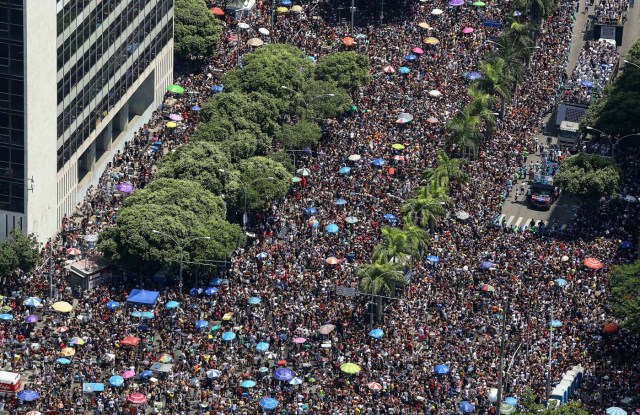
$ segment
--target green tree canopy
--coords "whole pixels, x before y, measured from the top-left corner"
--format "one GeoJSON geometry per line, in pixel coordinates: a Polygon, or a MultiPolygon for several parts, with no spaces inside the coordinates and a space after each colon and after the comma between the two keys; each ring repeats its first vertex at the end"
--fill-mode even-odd
{"type": "Polygon", "coordinates": [[[335,82],[340,88],[351,89],[356,88],[367,84],[370,79],[370,64],[368,56],[350,51],[345,52],[338,52],[321,57],[316,66],[316,75],[318,79],[335,82]]]}
{"type": "Polygon", "coordinates": [[[215,124],[225,125],[230,122],[236,130],[241,129],[245,129],[243,123],[242,119],[247,120],[258,125],[261,131],[269,135],[274,135],[279,129],[278,120],[280,113],[278,100],[272,96],[257,92],[245,93],[237,92],[230,92],[217,94],[204,105],[200,113],[205,122],[210,122],[215,120],[215,124]]]}
{"type": "Polygon", "coordinates": [[[296,171],[290,153],[283,151],[277,151],[275,152],[269,153],[266,157],[279,163],[289,172],[292,174],[296,171]]]}
{"type": "Polygon", "coordinates": [[[275,139],[284,147],[282,148],[294,150],[303,149],[307,147],[315,146],[318,142],[322,135],[322,130],[316,123],[303,119],[294,124],[284,125],[275,139]]]}
{"type": "Polygon", "coordinates": [[[200,141],[179,147],[175,152],[167,155],[162,161],[159,166],[158,177],[163,178],[184,179],[198,182],[206,189],[215,194],[222,194],[224,189],[223,182],[223,178],[224,172],[219,170],[228,170],[230,166],[227,154],[217,144],[203,141],[200,141]]]}
{"type": "Polygon", "coordinates": [[[220,117],[216,117],[210,120],[199,124],[196,131],[191,137],[191,141],[201,141],[220,142],[228,139],[236,130],[234,125],[230,120],[220,117]]]}
{"type": "Polygon", "coordinates": [[[101,233],[98,248],[106,257],[123,268],[132,269],[148,274],[152,273],[163,267],[176,269],[180,256],[180,250],[176,243],[166,236],[152,232],[156,230],[172,236],[181,244],[193,237],[210,236],[210,240],[197,240],[185,245],[185,255],[184,260],[188,261],[192,258],[227,258],[245,239],[240,227],[218,218],[200,218],[194,213],[172,204],[147,204],[141,205],[135,204],[123,208],[120,212],[115,226],[107,228],[101,233]]]}
{"type": "Polygon", "coordinates": [[[34,269],[40,259],[38,247],[38,243],[34,235],[25,235],[17,229],[11,231],[8,239],[0,244],[0,276],[6,276],[19,269],[25,272],[29,272],[34,269]]]}
{"type": "Polygon", "coordinates": [[[202,0],[175,0],[175,44],[174,49],[176,54],[184,58],[189,56],[196,57],[200,56],[209,57],[213,55],[219,43],[222,30],[219,20],[211,14],[202,0]]]}
{"type": "Polygon", "coordinates": [[[207,190],[198,182],[190,180],[182,180],[167,178],[160,178],[153,181],[143,189],[137,191],[131,194],[125,201],[125,206],[142,205],[152,204],[161,205],[165,204],[174,205],[184,210],[192,212],[199,217],[205,218],[214,217],[222,219],[226,218],[226,206],[223,199],[207,190]]]}
{"type": "Polygon", "coordinates": [[[344,89],[339,87],[333,82],[326,81],[312,80],[305,85],[302,97],[307,106],[301,102],[296,111],[298,115],[316,119],[322,119],[333,118],[347,111],[351,105],[351,98],[348,92],[344,89]]]}
{"type": "Polygon", "coordinates": [[[244,204],[245,193],[246,191],[247,206],[249,210],[255,210],[267,208],[271,202],[284,196],[289,190],[291,183],[291,174],[279,163],[271,159],[264,157],[258,156],[240,161],[235,167],[234,171],[230,173],[226,189],[228,199],[233,207],[239,211],[243,210],[244,204]],[[272,180],[268,179],[270,177],[274,178],[272,180]]]}
{"type": "Polygon", "coordinates": [[[249,158],[257,154],[264,154],[268,151],[267,142],[263,139],[263,135],[258,136],[249,130],[239,130],[234,133],[226,140],[220,143],[221,148],[229,155],[230,160],[234,163],[236,163],[243,159],[249,158]]]}
{"type": "Polygon", "coordinates": [[[561,161],[560,166],[560,170],[555,177],[555,184],[561,188],[564,192],[593,200],[597,199],[604,195],[612,195],[618,192],[622,181],[622,173],[613,163],[611,159],[591,154],[584,153],[580,153],[561,161]]]}
{"type": "Polygon", "coordinates": [[[618,265],[613,268],[609,274],[611,290],[611,303],[614,314],[622,320],[624,326],[637,335],[640,335],[640,294],[640,261],[636,261],[634,264],[618,265]]]}
{"type": "Polygon", "coordinates": [[[280,99],[283,106],[287,106],[287,101],[290,97],[290,92],[282,88],[283,85],[296,91],[301,91],[305,84],[314,76],[313,65],[304,55],[301,50],[293,46],[279,43],[267,45],[243,57],[244,64],[242,68],[228,72],[225,77],[225,88],[229,91],[268,93],[274,97],[280,99]]]}

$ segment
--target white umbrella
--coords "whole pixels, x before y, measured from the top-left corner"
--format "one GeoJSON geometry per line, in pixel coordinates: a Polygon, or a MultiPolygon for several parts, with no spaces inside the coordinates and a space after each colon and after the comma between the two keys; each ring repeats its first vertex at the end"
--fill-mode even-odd
{"type": "Polygon", "coordinates": [[[253,47],[258,47],[264,45],[264,41],[258,38],[252,38],[247,41],[247,45],[253,47]]]}
{"type": "Polygon", "coordinates": [[[625,201],[631,203],[635,203],[637,202],[637,198],[631,195],[628,195],[624,197],[624,199],[625,201]]]}
{"type": "Polygon", "coordinates": [[[563,255],[561,259],[562,261],[563,262],[567,262],[569,259],[569,257],[565,255],[564,256],[563,255]]]}
{"type": "Polygon", "coordinates": [[[358,222],[360,220],[357,218],[352,216],[348,216],[345,220],[347,223],[354,224],[358,222]]]}
{"type": "Polygon", "coordinates": [[[269,35],[270,33],[268,29],[264,28],[260,28],[259,27],[258,32],[264,35],[269,35]]]}
{"type": "Polygon", "coordinates": [[[307,168],[301,168],[296,171],[297,174],[301,176],[306,177],[311,175],[311,171],[307,168]]]}
{"type": "Polygon", "coordinates": [[[463,211],[462,210],[457,212],[456,211],[455,215],[457,219],[464,220],[468,219],[470,216],[469,212],[463,211]]]}
{"type": "Polygon", "coordinates": [[[443,14],[443,11],[440,9],[436,9],[438,8],[434,9],[433,9],[431,13],[433,15],[439,15],[443,14]]]}
{"type": "Polygon", "coordinates": [[[358,154],[353,154],[348,157],[348,160],[353,161],[359,161],[361,158],[362,157],[358,154]]]}
{"type": "Polygon", "coordinates": [[[238,28],[243,29],[247,29],[251,26],[249,24],[242,22],[238,24],[238,28]]]}
{"type": "Polygon", "coordinates": [[[431,97],[439,97],[443,94],[440,91],[436,90],[432,90],[428,92],[431,97]]]}

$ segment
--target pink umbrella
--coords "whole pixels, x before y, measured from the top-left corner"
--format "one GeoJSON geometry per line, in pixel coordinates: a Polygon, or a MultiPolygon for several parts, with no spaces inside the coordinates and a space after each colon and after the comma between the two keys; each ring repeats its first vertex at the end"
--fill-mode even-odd
{"type": "Polygon", "coordinates": [[[135,376],[135,372],[132,370],[128,370],[124,372],[123,371],[122,375],[121,375],[123,379],[127,379],[131,378],[135,376]]]}
{"type": "Polygon", "coordinates": [[[158,137],[154,137],[156,136],[153,137],[149,140],[152,142],[156,142],[158,141],[158,137]]]}
{"type": "Polygon", "coordinates": [[[183,119],[183,117],[178,114],[170,114],[168,118],[174,121],[182,121],[183,119]]]}
{"type": "Polygon", "coordinates": [[[461,31],[465,34],[468,34],[473,33],[474,29],[471,27],[466,27],[461,31]]]}
{"type": "Polygon", "coordinates": [[[414,48],[413,47],[412,52],[415,54],[420,55],[424,53],[423,49],[422,49],[418,47],[414,48]]]}
{"type": "Polygon", "coordinates": [[[293,339],[293,342],[297,344],[302,344],[306,342],[306,338],[301,337],[297,337],[293,339]]]}
{"type": "Polygon", "coordinates": [[[391,66],[389,65],[384,67],[383,68],[383,72],[386,73],[395,73],[395,69],[391,66]]]}
{"type": "Polygon", "coordinates": [[[133,404],[143,404],[147,402],[147,400],[146,396],[141,393],[137,392],[131,394],[127,396],[127,401],[133,404]]]}
{"type": "Polygon", "coordinates": [[[371,390],[375,391],[378,391],[382,389],[382,387],[379,383],[375,382],[370,382],[369,384],[368,382],[368,386],[371,390]]]}

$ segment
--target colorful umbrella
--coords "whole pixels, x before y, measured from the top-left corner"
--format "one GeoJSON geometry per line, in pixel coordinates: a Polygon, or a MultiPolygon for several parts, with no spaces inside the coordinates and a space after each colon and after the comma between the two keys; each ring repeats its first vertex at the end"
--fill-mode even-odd
{"type": "Polygon", "coordinates": [[[402,74],[407,74],[411,72],[410,68],[406,67],[405,68],[404,66],[399,68],[399,72],[402,74]]]}
{"type": "Polygon", "coordinates": [[[518,402],[517,398],[513,397],[508,397],[506,398],[505,398],[504,402],[515,407],[515,405],[516,407],[518,402]]]}
{"type": "MultiPolygon", "coordinates": [[[[75,248],[70,248],[66,250],[67,255],[75,256],[80,255],[81,251],[79,249],[75,248]]],[[[121,190],[117,187],[123,185],[121,184],[115,187],[120,191],[121,190]]]]}
{"type": "Polygon", "coordinates": [[[294,176],[291,178],[291,182],[294,183],[298,183],[302,181],[302,179],[298,177],[294,176]]]}
{"type": "Polygon", "coordinates": [[[225,341],[229,342],[235,339],[236,338],[236,334],[233,332],[226,332],[222,334],[222,340],[225,341]]]}
{"type": "Polygon", "coordinates": [[[303,337],[297,337],[293,338],[293,343],[297,344],[301,344],[305,343],[307,339],[303,337]]]}
{"type": "Polygon", "coordinates": [[[39,320],[38,319],[37,315],[29,315],[25,317],[24,321],[27,323],[35,323],[39,320]]]}
{"type": "MultiPolygon", "coordinates": [[[[122,182],[124,183],[119,183],[116,187],[116,188],[119,192],[127,194],[130,193],[134,190],[134,186],[131,183],[127,182],[122,182]]],[[[72,254],[73,255],[79,255],[79,250],[78,253],[72,254]]],[[[153,144],[157,144],[159,142],[157,142],[153,144]]],[[[162,144],[161,142],[160,145],[162,144]]]]}
{"type": "Polygon", "coordinates": [[[342,43],[346,46],[354,46],[356,43],[355,39],[351,37],[346,37],[342,39],[342,43]]]}
{"type": "Polygon", "coordinates": [[[168,86],[167,89],[169,92],[177,94],[183,94],[184,92],[184,88],[181,87],[181,86],[173,84],[168,86]]]}
{"type": "Polygon", "coordinates": [[[418,47],[416,47],[412,49],[412,52],[417,55],[422,55],[424,52],[424,50],[418,47]]]}
{"type": "Polygon", "coordinates": [[[317,209],[314,207],[307,207],[309,208],[305,208],[305,214],[309,216],[311,216],[317,214],[317,209]]]}
{"type": "Polygon", "coordinates": [[[298,377],[295,377],[289,381],[289,384],[293,386],[297,386],[303,383],[302,379],[298,377]]]}
{"type": "Polygon", "coordinates": [[[335,325],[331,324],[327,324],[320,327],[319,330],[320,333],[326,335],[330,333],[335,329],[335,325]]]}
{"type": "Polygon", "coordinates": [[[341,371],[347,374],[355,374],[360,372],[362,368],[358,365],[354,363],[349,362],[341,365],[340,368],[341,371]]]}
{"type": "Polygon", "coordinates": [[[481,286],[481,290],[485,292],[494,292],[495,290],[496,289],[492,286],[487,284],[485,284],[481,286]]]}
{"type": "Polygon", "coordinates": [[[169,117],[170,120],[177,121],[182,121],[183,119],[183,117],[181,115],[177,114],[170,114],[169,117]]]}
{"type": "Polygon", "coordinates": [[[480,72],[473,71],[466,74],[466,78],[473,81],[476,80],[480,79],[482,78],[482,74],[478,73],[480,72]]]}
{"type": "Polygon", "coordinates": [[[274,409],[278,406],[279,402],[278,400],[268,397],[264,398],[259,401],[259,405],[264,409],[269,410],[274,409]]]}
{"type": "Polygon", "coordinates": [[[281,6],[276,9],[276,12],[282,14],[282,13],[286,13],[288,12],[288,8],[283,6],[281,6]]]}
{"type": "Polygon", "coordinates": [[[409,62],[413,62],[417,60],[417,56],[413,54],[408,54],[410,55],[405,56],[405,60],[409,62]]]}
{"type": "Polygon", "coordinates": [[[218,378],[221,376],[221,371],[213,369],[211,369],[206,372],[206,376],[211,379],[218,378]]]}
{"type": "Polygon", "coordinates": [[[480,266],[481,269],[487,269],[492,268],[496,265],[495,264],[489,261],[485,261],[481,263],[480,266]]]}
{"type": "Polygon", "coordinates": [[[70,340],[69,344],[72,345],[84,345],[85,343],[85,342],[82,338],[78,337],[74,337],[70,340]]]}
{"type": "Polygon", "coordinates": [[[618,330],[619,329],[617,324],[613,323],[608,323],[604,325],[603,330],[605,333],[612,334],[617,332],[618,330]]]}
{"type": "Polygon", "coordinates": [[[110,377],[108,383],[113,386],[118,387],[122,386],[124,383],[124,379],[123,377],[118,375],[113,375],[115,376],[110,377]]]}
{"type": "Polygon", "coordinates": [[[63,349],[62,349],[60,353],[61,356],[66,357],[70,357],[75,355],[75,351],[73,348],[67,347],[63,349]]]}
{"type": "Polygon", "coordinates": [[[52,307],[55,311],[63,313],[69,313],[73,308],[73,306],[67,302],[61,301],[62,302],[57,302],[52,305],[52,307]]]}
{"type": "Polygon", "coordinates": [[[378,391],[382,390],[382,385],[376,382],[371,382],[367,384],[368,388],[374,391],[378,391]]]}
{"type": "Polygon", "coordinates": [[[218,289],[214,287],[210,287],[206,289],[204,293],[205,293],[206,296],[211,296],[218,293],[218,289]]]}
{"type": "Polygon", "coordinates": [[[166,123],[166,127],[172,129],[177,128],[177,123],[173,121],[170,121],[166,123]]]}
{"type": "Polygon", "coordinates": [[[196,328],[200,329],[205,328],[209,326],[209,324],[207,321],[203,320],[199,320],[195,322],[196,328]]]}
{"type": "Polygon", "coordinates": [[[350,224],[354,224],[358,222],[359,220],[358,218],[351,216],[349,216],[345,218],[345,222],[349,223],[350,224]]]}
{"type": "Polygon", "coordinates": [[[434,37],[427,37],[423,40],[425,44],[433,45],[437,45],[440,43],[439,39],[438,39],[434,37]]]}
{"type": "Polygon", "coordinates": [[[476,1],[472,3],[474,5],[472,6],[479,7],[484,7],[487,5],[484,2],[480,1],[476,1]]]}
{"type": "Polygon", "coordinates": [[[598,270],[603,268],[603,266],[601,262],[595,258],[589,257],[584,260],[583,263],[586,267],[591,269],[598,270]]]}
{"type": "Polygon", "coordinates": [[[464,0],[450,0],[449,3],[450,6],[457,7],[464,5],[464,0]]]}
{"type": "Polygon", "coordinates": [[[13,316],[10,314],[0,314],[0,320],[8,321],[13,320],[13,316]]]}
{"type": "Polygon", "coordinates": [[[334,224],[330,224],[326,226],[325,231],[328,233],[337,233],[339,232],[339,228],[338,225],[334,224]]]}
{"type": "Polygon", "coordinates": [[[172,301],[167,302],[165,306],[166,309],[175,309],[179,307],[179,302],[175,301],[172,300],[172,301]]]}
{"type": "Polygon", "coordinates": [[[398,116],[397,120],[396,118],[396,123],[400,124],[404,124],[412,122],[414,118],[412,114],[406,113],[400,113],[398,116]]]}
{"type": "Polygon", "coordinates": [[[129,403],[136,404],[143,404],[147,402],[147,400],[146,396],[141,393],[137,392],[131,394],[127,396],[127,400],[129,403]]]}
{"type": "Polygon", "coordinates": [[[106,306],[109,310],[113,310],[117,309],[120,305],[118,302],[114,301],[110,301],[108,302],[107,302],[106,306]]]}
{"type": "Polygon", "coordinates": [[[135,371],[133,370],[127,370],[123,372],[121,376],[125,379],[129,379],[135,376],[135,371]]]}
{"type": "Polygon", "coordinates": [[[569,284],[568,283],[566,279],[563,278],[559,278],[555,280],[555,282],[556,284],[561,287],[564,287],[569,284]]]}
{"type": "Polygon", "coordinates": [[[422,28],[423,29],[430,29],[431,27],[428,23],[424,22],[420,22],[419,24],[418,22],[418,27],[422,28]]]}
{"type": "Polygon", "coordinates": [[[375,338],[375,339],[379,339],[383,337],[384,335],[384,330],[377,328],[378,329],[374,329],[369,332],[369,336],[375,338]]]}
{"type": "Polygon", "coordinates": [[[624,410],[618,407],[611,407],[607,409],[606,410],[606,414],[609,415],[627,415],[627,412],[624,410]]]}
{"type": "Polygon", "coordinates": [[[340,262],[339,261],[337,258],[333,257],[329,257],[327,258],[326,258],[325,262],[330,265],[336,265],[340,262]]]}
{"type": "Polygon", "coordinates": [[[242,382],[241,381],[240,386],[243,388],[252,388],[256,386],[256,382],[252,380],[246,380],[242,382]]]}
{"type": "Polygon", "coordinates": [[[256,346],[256,350],[260,352],[266,352],[269,348],[269,343],[263,342],[259,342],[256,346]]]}
{"type": "Polygon", "coordinates": [[[557,320],[553,320],[549,322],[549,326],[553,328],[558,328],[562,327],[563,323],[561,321],[557,320]]]}
{"type": "Polygon", "coordinates": [[[69,365],[71,362],[72,361],[66,358],[58,358],[56,361],[56,363],[63,365],[69,365]]]}
{"type": "Polygon", "coordinates": [[[31,390],[24,390],[20,392],[18,392],[17,396],[19,400],[27,402],[33,401],[39,398],[40,396],[38,392],[31,390]]]}
{"type": "Polygon", "coordinates": [[[214,15],[217,16],[224,16],[225,13],[224,12],[221,8],[217,7],[214,7],[208,10],[214,15]]]}
{"type": "Polygon", "coordinates": [[[374,159],[371,164],[375,167],[382,167],[385,163],[384,159],[376,158],[378,159],[374,159]]]}
{"type": "Polygon", "coordinates": [[[139,375],[140,378],[143,379],[150,378],[152,375],[153,377],[153,372],[150,370],[143,370],[139,375]]]}
{"type": "Polygon", "coordinates": [[[257,297],[253,296],[255,297],[250,297],[248,301],[249,304],[254,305],[259,304],[261,302],[261,298],[259,297],[257,297]]]}
{"type": "Polygon", "coordinates": [[[349,167],[341,167],[338,172],[339,174],[344,175],[349,174],[351,170],[351,168],[349,167]]]}
{"type": "Polygon", "coordinates": [[[397,222],[397,218],[392,214],[385,214],[384,217],[384,219],[388,221],[393,223],[397,222]]]}
{"type": "Polygon", "coordinates": [[[172,363],[174,360],[171,354],[170,354],[164,353],[166,354],[162,354],[158,360],[159,362],[167,364],[168,363],[172,363]]]}
{"type": "Polygon", "coordinates": [[[342,205],[346,205],[347,203],[348,202],[344,199],[340,198],[335,201],[335,205],[342,206],[342,205]]]}
{"type": "Polygon", "coordinates": [[[135,346],[140,342],[140,338],[132,336],[127,336],[122,340],[120,342],[121,345],[135,346]]]}
{"type": "MultiPolygon", "coordinates": [[[[36,297],[27,297],[23,302],[24,306],[34,307],[38,307],[42,305],[42,301],[40,298],[36,297]]],[[[78,255],[79,251],[78,250],[78,254],[72,254],[74,255],[78,255]]]]}
{"type": "Polygon", "coordinates": [[[462,401],[459,406],[460,406],[460,410],[464,413],[469,413],[473,412],[475,408],[474,407],[470,402],[466,401],[462,401]]]}
{"type": "Polygon", "coordinates": [[[443,375],[449,373],[449,366],[447,365],[438,365],[434,367],[434,372],[439,375],[443,375]]]}
{"type": "Polygon", "coordinates": [[[287,368],[277,368],[274,372],[273,374],[275,379],[279,380],[280,381],[289,381],[295,377],[295,373],[291,370],[287,368]]]}
{"type": "Polygon", "coordinates": [[[201,107],[197,105],[195,105],[191,107],[191,110],[194,111],[200,111],[201,109],[201,107]]]}
{"type": "Polygon", "coordinates": [[[464,29],[463,27],[462,33],[467,34],[469,34],[474,32],[474,28],[470,27],[465,27],[464,29]]]}

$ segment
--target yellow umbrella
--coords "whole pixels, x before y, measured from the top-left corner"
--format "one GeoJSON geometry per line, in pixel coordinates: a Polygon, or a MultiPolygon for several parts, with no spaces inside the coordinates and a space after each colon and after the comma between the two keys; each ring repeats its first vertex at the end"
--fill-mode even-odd
{"type": "Polygon", "coordinates": [[[354,363],[345,363],[340,366],[341,371],[348,374],[355,374],[359,372],[360,372],[361,368],[360,366],[354,363]]]}
{"type": "Polygon", "coordinates": [[[433,37],[427,37],[424,39],[424,43],[427,44],[432,45],[436,45],[440,43],[440,42],[437,38],[433,37]]]}
{"type": "Polygon", "coordinates": [[[13,309],[9,306],[5,306],[7,305],[3,306],[2,305],[1,311],[4,312],[8,312],[12,310],[13,309]]]}
{"type": "Polygon", "coordinates": [[[423,29],[429,29],[431,28],[430,25],[425,22],[422,22],[418,24],[419,27],[423,29]]]}
{"type": "Polygon", "coordinates": [[[247,41],[247,45],[253,47],[258,47],[263,45],[264,43],[265,42],[258,38],[252,38],[247,41]]]}
{"type": "Polygon", "coordinates": [[[302,6],[298,5],[294,5],[291,9],[291,11],[297,13],[302,12],[303,9],[302,6]]]}
{"type": "Polygon", "coordinates": [[[396,144],[392,144],[392,148],[398,150],[404,150],[405,148],[405,146],[403,144],[395,143],[396,144]]]}
{"type": "Polygon", "coordinates": [[[73,308],[73,306],[67,302],[61,301],[53,304],[52,307],[54,310],[63,313],[69,313],[73,308]]]}
{"type": "Polygon", "coordinates": [[[288,12],[289,9],[287,7],[281,6],[276,9],[276,11],[279,13],[284,13],[288,12]]]}
{"type": "Polygon", "coordinates": [[[175,128],[177,127],[177,123],[173,121],[170,121],[166,123],[166,127],[171,128],[175,128]]]}
{"type": "Polygon", "coordinates": [[[60,354],[60,355],[64,357],[70,357],[75,355],[75,351],[73,348],[67,347],[63,349],[62,350],[60,354]]]}

